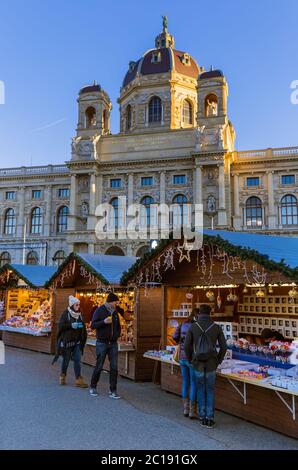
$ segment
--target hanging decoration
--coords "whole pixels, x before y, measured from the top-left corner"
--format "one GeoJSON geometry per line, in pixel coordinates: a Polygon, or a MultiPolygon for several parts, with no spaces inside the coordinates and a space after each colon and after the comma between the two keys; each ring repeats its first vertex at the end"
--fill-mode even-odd
{"type": "Polygon", "coordinates": [[[265,296],[265,291],[260,288],[256,293],[256,297],[260,298],[264,298],[265,296]]]}
{"type": "Polygon", "coordinates": [[[177,248],[178,252],[180,253],[179,262],[180,263],[185,259],[189,262],[191,262],[190,254],[191,250],[187,249],[184,243],[183,245],[179,245],[177,248]]]}
{"type": "Polygon", "coordinates": [[[170,246],[165,252],[163,256],[164,258],[163,265],[164,271],[167,271],[169,269],[175,270],[174,260],[174,256],[175,252],[173,246],[170,246]]]}
{"type": "Polygon", "coordinates": [[[222,299],[220,294],[220,290],[218,290],[217,301],[217,307],[219,311],[221,308],[222,303],[222,299]]]}
{"type": "Polygon", "coordinates": [[[213,291],[207,291],[206,294],[207,299],[211,302],[214,302],[215,300],[215,296],[213,291]]]}
{"type": "Polygon", "coordinates": [[[290,298],[291,297],[293,299],[298,298],[298,292],[296,288],[296,286],[294,286],[289,290],[288,294],[290,298]]]}

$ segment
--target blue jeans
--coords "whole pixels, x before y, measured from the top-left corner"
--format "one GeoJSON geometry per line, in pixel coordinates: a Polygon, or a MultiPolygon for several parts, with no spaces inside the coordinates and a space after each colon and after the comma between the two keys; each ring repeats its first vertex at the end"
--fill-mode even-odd
{"type": "Polygon", "coordinates": [[[199,414],[200,418],[214,419],[215,397],[215,389],[216,375],[216,371],[212,371],[208,372],[195,370],[195,374],[198,382],[198,396],[199,414]]]}
{"type": "Polygon", "coordinates": [[[64,352],[63,356],[61,373],[65,374],[66,375],[70,360],[73,359],[74,365],[75,378],[79,378],[81,375],[81,353],[80,344],[77,344],[74,349],[68,349],[64,352]]]}
{"type": "Polygon", "coordinates": [[[96,364],[91,380],[90,388],[96,388],[102,371],[106,356],[108,356],[110,364],[110,392],[116,392],[117,388],[118,364],[118,346],[117,342],[110,343],[97,341],[96,344],[96,353],[97,359],[96,364]]]}
{"type": "Polygon", "coordinates": [[[189,398],[191,402],[192,401],[196,401],[197,397],[197,382],[194,369],[193,368],[191,364],[185,359],[182,359],[178,362],[180,363],[182,378],[182,399],[189,398]]]}

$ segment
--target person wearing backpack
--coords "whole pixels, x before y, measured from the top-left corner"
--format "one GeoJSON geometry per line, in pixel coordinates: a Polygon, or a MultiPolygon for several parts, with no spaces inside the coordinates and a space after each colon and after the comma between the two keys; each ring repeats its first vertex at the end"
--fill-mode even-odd
{"type": "Polygon", "coordinates": [[[173,336],[173,340],[178,344],[178,349],[179,353],[177,359],[180,365],[182,378],[182,389],[183,411],[184,416],[193,419],[197,419],[197,381],[195,375],[194,370],[192,366],[188,361],[184,349],[184,344],[186,336],[190,327],[195,320],[195,316],[198,310],[199,309],[194,309],[187,319],[177,327],[175,332],[173,336]]]}
{"type": "Polygon", "coordinates": [[[222,330],[220,326],[214,323],[210,316],[211,307],[205,304],[200,306],[199,313],[196,322],[191,325],[185,339],[184,348],[185,353],[188,360],[193,366],[198,383],[198,393],[199,417],[201,425],[212,429],[215,425],[214,417],[215,401],[215,393],[216,371],[217,367],[224,359],[227,348],[226,341],[222,330]],[[219,351],[217,352],[216,347],[218,343],[219,351]]]}

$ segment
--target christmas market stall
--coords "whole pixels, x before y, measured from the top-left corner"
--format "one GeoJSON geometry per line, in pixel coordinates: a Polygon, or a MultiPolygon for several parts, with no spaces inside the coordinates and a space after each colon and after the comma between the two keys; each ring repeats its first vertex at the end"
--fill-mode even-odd
{"type": "Polygon", "coordinates": [[[297,355],[298,323],[298,238],[291,238],[221,231],[205,231],[201,248],[191,250],[191,244],[178,240],[162,241],[156,249],[139,261],[121,280],[128,285],[134,285],[145,290],[149,303],[155,282],[163,283],[164,307],[162,314],[162,330],[160,348],[148,350],[144,355],[147,360],[160,365],[161,389],[180,395],[181,377],[179,365],[173,360],[176,347],[173,336],[175,330],[189,315],[194,307],[198,307],[202,304],[209,304],[212,310],[212,317],[222,328],[229,348],[224,362],[218,370],[216,398],[216,408],[247,420],[293,437],[298,437],[297,413],[298,381],[297,355]],[[263,329],[272,329],[281,340],[265,344],[261,335],[263,329]]]}
{"type": "Polygon", "coordinates": [[[0,305],[0,315],[2,309],[3,315],[0,330],[2,333],[2,339],[6,345],[48,353],[52,352],[51,334],[52,326],[52,294],[44,285],[57,269],[54,267],[11,264],[6,264],[0,271],[0,283],[2,294],[0,305]]]}
{"type": "MultiPolygon", "coordinates": [[[[135,315],[135,288],[128,288],[120,285],[121,276],[126,271],[136,262],[137,258],[130,256],[120,256],[96,254],[83,254],[71,253],[47,284],[54,292],[54,329],[56,333],[60,316],[67,307],[69,295],[75,295],[80,299],[82,313],[87,324],[88,338],[83,357],[83,362],[92,366],[96,364],[96,333],[91,328],[91,320],[96,307],[104,303],[109,292],[113,292],[120,298],[119,305],[122,310],[119,315],[121,326],[121,336],[119,342],[119,371],[120,375],[134,380],[138,380],[137,367],[137,362],[139,355],[142,362],[146,362],[143,357],[144,349],[140,355],[137,350],[138,339],[140,332],[138,321],[135,315]]],[[[108,370],[109,366],[108,361],[103,367],[108,370]]]]}

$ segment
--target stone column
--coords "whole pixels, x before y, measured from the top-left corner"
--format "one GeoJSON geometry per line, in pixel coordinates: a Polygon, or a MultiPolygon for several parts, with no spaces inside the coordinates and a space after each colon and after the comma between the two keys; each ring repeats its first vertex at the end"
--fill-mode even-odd
{"type": "Polygon", "coordinates": [[[127,202],[128,206],[132,205],[134,200],[134,176],[131,172],[128,176],[128,187],[127,198],[128,198],[127,202]]]}
{"type": "MultiPolygon", "coordinates": [[[[25,215],[25,187],[20,187],[18,190],[19,211],[19,212],[17,220],[18,221],[17,226],[17,237],[18,237],[23,239],[24,231],[24,226],[26,222],[25,215]]],[[[28,231],[28,226],[27,229],[28,231]]]]}
{"type": "Polygon", "coordinates": [[[274,177],[274,173],[273,171],[269,171],[268,173],[267,171],[267,180],[268,200],[268,228],[270,229],[274,229],[277,227],[275,202],[274,201],[274,180],[273,182],[274,177]]]}
{"type": "Polygon", "coordinates": [[[234,214],[233,219],[233,226],[236,230],[240,230],[241,228],[241,216],[240,212],[239,193],[240,188],[239,187],[239,174],[234,174],[233,176],[233,180],[234,202],[234,206],[233,210],[234,214]]]}
{"type": "Polygon", "coordinates": [[[218,220],[218,225],[221,226],[227,226],[226,201],[225,180],[225,169],[224,164],[220,165],[219,166],[219,199],[218,220]]]}
{"type": "MultiPolygon", "coordinates": [[[[52,213],[52,186],[47,186],[45,194],[46,208],[45,220],[44,235],[46,236],[50,236],[51,234],[51,220],[53,215],[55,217],[55,214],[52,213]]],[[[55,218],[53,219],[56,220],[55,218]]]]}
{"type": "Polygon", "coordinates": [[[93,172],[90,176],[90,185],[89,206],[89,213],[87,223],[87,230],[91,230],[95,229],[95,215],[96,203],[97,187],[96,186],[97,180],[96,176],[93,172]]]}
{"type": "Polygon", "coordinates": [[[161,172],[160,173],[160,204],[165,204],[166,200],[166,175],[164,171],[163,171],[161,172]]]}
{"type": "Polygon", "coordinates": [[[71,174],[71,179],[70,196],[69,217],[68,230],[72,231],[76,230],[77,210],[77,196],[78,188],[77,179],[75,174],[71,174]]]}
{"type": "Polygon", "coordinates": [[[197,164],[196,165],[194,172],[194,204],[201,204],[203,203],[202,190],[202,166],[201,166],[197,164]]]}

